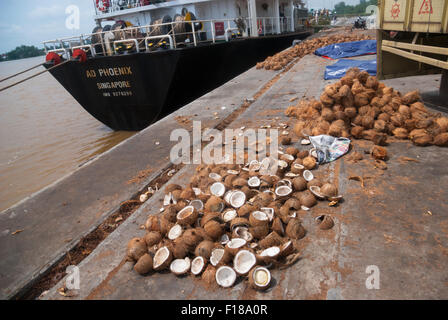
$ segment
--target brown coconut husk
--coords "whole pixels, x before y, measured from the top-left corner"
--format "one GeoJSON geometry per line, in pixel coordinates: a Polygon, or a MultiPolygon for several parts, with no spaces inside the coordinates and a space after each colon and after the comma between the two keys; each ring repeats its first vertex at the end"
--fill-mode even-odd
{"type": "Polygon", "coordinates": [[[307,181],[301,176],[293,179],[292,184],[294,188],[295,191],[301,191],[306,190],[307,186],[307,181]]]}
{"type": "Polygon", "coordinates": [[[204,225],[204,229],[207,235],[211,238],[216,241],[217,240],[224,234],[224,229],[222,225],[218,222],[214,220],[211,220],[204,225]]]}
{"type": "Polygon", "coordinates": [[[410,105],[417,101],[421,99],[420,95],[418,91],[419,90],[417,90],[409,92],[402,97],[401,98],[402,103],[406,105],[410,105]]]}
{"type": "Polygon", "coordinates": [[[145,242],[148,248],[149,247],[154,246],[162,240],[162,236],[160,232],[154,231],[150,231],[152,232],[148,232],[144,237],[145,242]]]}
{"type": "Polygon", "coordinates": [[[334,222],[332,218],[328,215],[324,215],[319,217],[318,216],[317,222],[319,226],[320,229],[324,230],[328,230],[334,227],[334,222]]]}
{"type": "Polygon", "coordinates": [[[265,249],[273,246],[277,246],[281,245],[284,241],[284,240],[277,232],[273,231],[274,232],[269,233],[266,237],[258,242],[260,248],[265,249]]]}
{"type": "Polygon", "coordinates": [[[165,188],[165,193],[167,194],[171,193],[176,190],[182,190],[182,187],[180,185],[176,184],[168,184],[165,188]]]}
{"type": "Polygon", "coordinates": [[[311,170],[315,168],[317,163],[316,159],[313,157],[312,156],[308,156],[303,159],[303,165],[306,169],[311,170]]]}
{"type": "Polygon", "coordinates": [[[267,225],[261,225],[249,228],[249,233],[256,239],[262,239],[268,235],[269,233],[269,225],[265,224],[267,225]]]}
{"type": "Polygon", "coordinates": [[[436,122],[440,127],[443,133],[444,132],[448,132],[448,118],[446,117],[440,117],[435,120],[436,122]]]}
{"type": "Polygon", "coordinates": [[[439,146],[448,146],[448,132],[444,132],[439,134],[434,137],[433,144],[439,146]]]}
{"type": "Polygon", "coordinates": [[[396,138],[401,139],[407,139],[408,137],[408,131],[404,128],[397,128],[393,130],[393,134],[396,138]]]}
{"type": "Polygon", "coordinates": [[[140,257],[140,258],[134,266],[134,270],[141,275],[144,275],[152,271],[153,269],[153,260],[151,256],[147,253],[144,254],[144,255],[140,257]]]}
{"type": "Polygon", "coordinates": [[[127,249],[127,256],[130,260],[134,261],[138,261],[146,252],[147,254],[147,246],[144,239],[142,238],[133,238],[128,242],[127,249]]]}
{"type": "Polygon", "coordinates": [[[202,280],[203,281],[209,285],[216,283],[215,277],[216,273],[216,269],[214,266],[210,265],[208,265],[205,270],[202,274],[201,278],[202,280]]]}
{"type": "Polygon", "coordinates": [[[383,147],[379,146],[374,146],[371,151],[371,154],[374,159],[381,160],[385,160],[387,157],[387,149],[383,147]]]}
{"type": "Polygon", "coordinates": [[[289,238],[294,239],[301,239],[306,235],[306,231],[299,220],[297,219],[291,219],[288,224],[286,228],[286,234],[289,238]]]}
{"type": "Polygon", "coordinates": [[[204,206],[204,208],[206,211],[213,212],[218,212],[220,208],[220,207],[224,205],[224,201],[220,198],[215,196],[211,196],[207,201],[204,206]]]}
{"type": "Polygon", "coordinates": [[[201,256],[208,260],[215,245],[212,241],[207,240],[203,240],[196,248],[195,251],[195,255],[197,256],[201,256]]]}

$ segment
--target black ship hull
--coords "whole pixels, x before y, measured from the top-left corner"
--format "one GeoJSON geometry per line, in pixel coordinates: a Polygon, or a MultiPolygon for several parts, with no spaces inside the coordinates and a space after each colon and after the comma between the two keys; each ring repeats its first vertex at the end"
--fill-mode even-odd
{"type": "Polygon", "coordinates": [[[185,48],[147,53],[138,53],[92,58],[83,63],[72,61],[50,71],[51,73],[65,88],[92,116],[114,130],[141,130],[161,118],[223,84],[252,67],[258,62],[290,46],[295,39],[303,39],[309,36],[308,32],[242,39],[235,39],[231,41],[185,48]]]}

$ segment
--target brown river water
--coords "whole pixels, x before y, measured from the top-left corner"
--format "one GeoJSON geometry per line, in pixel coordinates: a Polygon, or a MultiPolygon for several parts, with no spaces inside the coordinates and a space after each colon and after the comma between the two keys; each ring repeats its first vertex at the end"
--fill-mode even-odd
{"type": "MultiPolygon", "coordinates": [[[[114,132],[88,114],[64,88],[47,72],[33,79],[0,93],[0,212],[4,210],[55,181],[72,172],[85,162],[106,151],[134,134],[136,132],[114,132]]],[[[21,71],[44,61],[44,57],[38,57],[27,59],[0,63],[0,79],[21,71]]],[[[0,88],[45,69],[40,67],[25,74],[4,82],[0,83],[0,88]]]]}

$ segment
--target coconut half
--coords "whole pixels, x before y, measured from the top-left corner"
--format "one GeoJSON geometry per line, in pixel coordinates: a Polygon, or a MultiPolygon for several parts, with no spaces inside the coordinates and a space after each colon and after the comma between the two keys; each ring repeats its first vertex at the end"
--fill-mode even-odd
{"type": "Polygon", "coordinates": [[[259,256],[264,260],[269,259],[267,260],[272,260],[277,258],[280,253],[281,249],[277,246],[272,246],[274,247],[270,247],[260,252],[259,256]]]}
{"type": "Polygon", "coordinates": [[[226,189],[223,183],[219,182],[214,182],[210,187],[210,193],[215,196],[220,197],[222,197],[225,193],[226,189]]]}
{"type": "Polygon", "coordinates": [[[288,186],[284,185],[285,186],[280,186],[275,189],[275,192],[276,196],[282,198],[287,196],[291,194],[292,192],[292,188],[288,186]]]}
{"type": "Polygon", "coordinates": [[[204,207],[204,203],[200,200],[198,199],[194,199],[196,200],[192,200],[189,204],[189,205],[194,207],[198,212],[201,212],[202,211],[204,207]]]}
{"type": "Polygon", "coordinates": [[[169,249],[165,246],[157,250],[157,251],[154,256],[153,261],[153,267],[155,271],[158,271],[166,269],[171,262],[172,260],[172,254],[169,249]]]}
{"type": "Polygon", "coordinates": [[[223,266],[217,269],[215,276],[216,280],[216,281],[219,286],[226,288],[231,287],[235,283],[236,279],[237,276],[235,271],[231,268],[227,266],[223,266]]]}
{"type": "Polygon", "coordinates": [[[177,203],[176,198],[175,200],[171,192],[167,194],[164,197],[163,205],[166,206],[170,205],[171,204],[175,204],[177,203]]]}
{"type": "Polygon", "coordinates": [[[218,182],[220,182],[222,179],[221,175],[220,175],[216,173],[210,173],[209,175],[209,179],[210,178],[218,182]]]}
{"type": "Polygon", "coordinates": [[[311,186],[309,189],[313,195],[317,197],[319,199],[323,200],[327,197],[321,193],[320,187],[316,186],[311,186]]]}
{"type": "Polygon", "coordinates": [[[260,162],[257,161],[257,160],[253,160],[249,163],[248,168],[251,171],[256,171],[260,170],[261,166],[260,162]]]}
{"type": "Polygon", "coordinates": [[[311,144],[311,141],[307,139],[302,139],[301,142],[302,145],[307,145],[311,144]]]}
{"type": "Polygon", "coordinates": [[[257,262],[256,257],[253,253],[247,250],[240,250],[235,256],[233,263],[234,265],[234,270],[240,275],[245,275],[249,273],[249,272],[257,262]]]}
{"type": "Polygon", "coordinates": [[[210,257],[210,263],[214,266],[216,266],[220,264],[221,263],[226,263],[228,259],[228,252],[227,255],[224,248],[216,248],[212,250],[212,253],[210,257]]]}
{"type": "Polygon", "coordinates": [[[234,191],[230,190],[231,191],[228,191],[225,193],[223,198],[226,203],[229,204],[230,204],[230,202],[231,196],[234,191]]]}
{"type": "Polygon", "coordinates": [[[248,186],[254,188],[256,188],[260,186],[261,182],[259,178],[256,176],[251,177],[248,181],[248,186]]]}
{"type": "Polygon", "coordinates": [[[170,240],[174,240],[178,238],[182,235],[183,231],[183,229],[181,225],[177,224],[170,229],[168,233],[168,237],[170,240]]]}
{"type": "Polygon", "coordinates": [[[261,211],[255,211],[250,214],[249,219],[251,226],[255,226],[262,225],[269,223],[269,218],[267,214],[265,212],[261,211]]]}
{"type": "Polygon", "coordinates": [[[236,227],[233,232],[233,236],[236,238],[241,238],[245,240],[248,242],[252,241],[253,237],[248,228],[246,227],[236,227]]]}
{"type": "Polygon", "coordinates": [[[232,255],[236,254],[239,250],[241,248],[247,244],[247,241],[242,238],[234,238],[226,244],[226,248],[232,255]]]}
{"type": "Polygon", "coordinates": [[[178,276],[186,274],[190,269],[191,265],[191,260],[187,257],[183,259],[176,259],[171,262],[170,267],[171,272],[178,276]]]}
{"type": "Polygon", "coordinates": [[[201,256],[197,256],[199,257],[194,258],[192,262],[191,263],[191,273],[196,276],[202,273],[204,269],[206,264],[205,259],[201,256]]]}
{"type": "Polygon", "coordinates": [[[220,239],[220,243],[223,245],[226,245],[230,240],[229,236],[227,234],[223,234],[220,239]]]}
{"type": "Polygon", "coordinates": [[[193,206],[189,205],[184,208],[178,212],[177,216],[177,220],[179,224],[184,225],[192,225],[197,220],[198,216],[198,211],[193,206]]]}
{"type": "Polygon", "coordinates": [[[236,210],[231,209],[226,211],[221,214],[221,217],[224,222],[229,222],[238,216],[236,210]]]}
{"type": "Polygon", "coordinates": [[[308,170],[304,170],[306,171],[303,171],[303,178],[307,181],[309,182],[310,181],[314,179],[314,176],[312,172],[308,170]]]}
{"type": "Polygon", "coordinates": [[[268,288],[271,282],[271,274],[270,272],[267,268],[259,266],[251,270],[250,274],[249,275],[249,282],[252,287],[256,289],[263,290],[264,290],[268,288]]]}
{"type": "Polygon", "coordinates": [[[235,208],[239,208],[243,206],[245,204],[246,200],[246,196],[244,192],[240,191],[235,191],[231,194],[229,202],[231,206],[235,208]]]}
{"type": "Polygon", "coordinates": [[[272,222],[274,220],[274,216],[275,212],[273,208],[263,207],[264,208],[260,208],[260,211],[264,212],[268,217],[270,222],[272,222]]]}

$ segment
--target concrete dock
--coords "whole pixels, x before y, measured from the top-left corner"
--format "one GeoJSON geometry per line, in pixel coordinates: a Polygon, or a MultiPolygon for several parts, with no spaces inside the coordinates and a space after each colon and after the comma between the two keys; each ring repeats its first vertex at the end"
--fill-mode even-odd
{"type": "MultiPolygon", "coordinates": [[[[387,148],[390,155],[386,171],[374,168],[367,154],[362,162],[352,163],[344,157],[315,171],[317,176],[328,177],[337,183],[345,201],[333,209],[320,202],[303,220],[308,235],[302,241],[302,259],[286,270],[273,270],[274,285],[269,291],[262,293],[251,290],[243,280],[230,289],[208,288],[193,276],[177,277],[167,272],[143,277],[132,271],[132,264],[125,261],[126,244],[132,237],[145,235],[140,228],[149,214],[158,213],[163,196],[163,188],[157,192],[103,241],[78,265],[80,272],[80,288],[73,297],[64,297],[57,291],[65,284],[65,278],[43,295],[41,299],[448,299],[448,202],[448,185],[447,148],[413,146],[410,142],[391,140],[387,148]],[[327,232],[315,227],[314,217],[323,213],[331,213],[335,220],[335,227],[327,232]],[[380,273],[380,289],[367,289],[366,284],[368,266],[377,266],[380,273]],[[362,176],[366,181],[363,189],[359,181],[351,180],[350,176],[362,176]]],[[[191,125],[178,123],[179,116],[186,116],[191,120],[202,121],[202,127],[217,128],[258,128],[263,125],[281,122],[294,123],[283,114],[291,98],[318,97],[327,82],[323,80],[324,67],[332,62],[309,54],[285,73],[252,69],[136,135],[48,188],[1,214],[0,275],[1,298],[11,298],[24,290],[80,240],[120,207],[122,202],[132,198],[170,167],[169,160],[170,149],[176,142],[169,141],[170,132],[179,126],[191,131],[191,125]],[[143,170],[146,174],[139,179],[134,179],[143,170]],[[244,108],[245,100],[255,101],[244,108]],[[14,236],[10,233],[16,230],[24,230],[14,236]]],[[[417,89],[429,94],[436,90],[440,75],[387,80],[387,84],[403,92],[417,89]]],[[[170,179],[170,183],[186,184],[194,170],[194,165],[186,165],[170,179]]],[[[371,149],[371,142],[353,140],[353,148],[361,153],[371,149]]]]}

